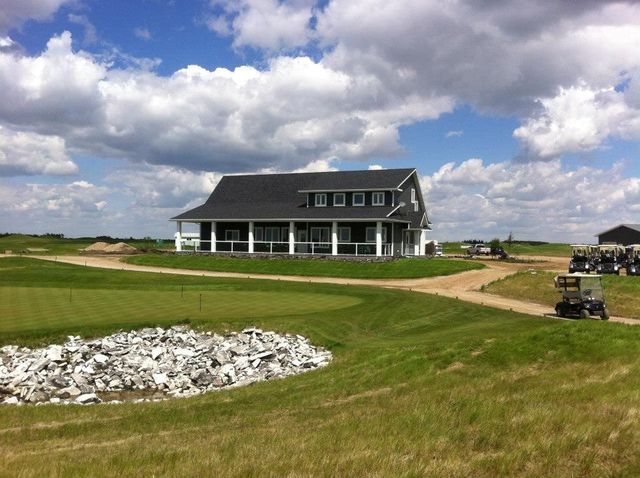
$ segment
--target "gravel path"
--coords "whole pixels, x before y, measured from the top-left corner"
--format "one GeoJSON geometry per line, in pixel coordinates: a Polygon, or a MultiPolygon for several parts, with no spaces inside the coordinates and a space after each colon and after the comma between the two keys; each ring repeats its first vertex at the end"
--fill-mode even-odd
{"type": "MultiPolygon", "coordinates": [[[[412,279],[386,279],[382,280],[300,276],[294,276],[203,271],[137,265],[120,262],[120,257],[86,256],[28,256],[34,258],[99,268],[210,277],[240,278],[354,285],[365,285],[389,288],[395,288],[445,296],[478,304],[538,316],[555,316],[553,308],[532,302],[515,300],[479,291],[482,286],[520,271],[529,269],[548,270],[556,272],[565,272],[567,259],[562,257],[546,257],[524,256],[519,258],[533,262],[506,262],[494,260],[483,261],[487,267],[483,269],[464,272],[448,276],[412,279]]],[[[622,317],[611,317],[610,321],[636,325],[640,324],[638,320],[622,317]]]]}

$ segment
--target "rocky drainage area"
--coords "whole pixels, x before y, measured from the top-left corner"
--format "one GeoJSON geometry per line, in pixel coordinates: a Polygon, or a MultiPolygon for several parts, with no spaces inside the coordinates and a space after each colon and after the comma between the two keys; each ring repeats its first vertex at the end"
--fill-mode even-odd
{"type": "Polygon", "coordinates": [[[75,336],[69,336],[65,344],[32,349],[11,345],[0,348],[0,403],[12,405],[53,403],[68,404],[82,404],[154,401],[178,397],[187,397],[211,391],[289,376],[327,365],[333,357],[329,351],[311,345],[307,339],[299,335],[282,335],[252,327],[223,336],[209,332],[197,332],[185,326],[176,326],[169,328],[146,328],[138,331],[120,332],[103,338],[88,340],[75,336]]]}

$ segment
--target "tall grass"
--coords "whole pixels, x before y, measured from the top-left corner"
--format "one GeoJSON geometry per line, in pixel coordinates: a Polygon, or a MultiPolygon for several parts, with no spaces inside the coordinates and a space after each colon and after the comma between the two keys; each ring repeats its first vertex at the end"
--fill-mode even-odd
{"type": "MultiPolygon", "coordinates": [[[[213,330],[243,327],[248,321],[264,328],[303,334],[334,351],[334,360],[329,367],[291,378],[191,398],[157,403],[90,406],[1,407],[0,412],[0,474],[8,476],[591,476],[636,476],[640,471],[640,426],[640,328],[594,321],[572,322],[530,317],[443,298],[396,290],[265,281],[231,280],[94,270],[59,264],[42,264],[24,259],[0,260],[0,287],[32,287],[32,294],[56,293],[71,286],[136,296],[127,309],[133,315],[156,310],[158,297],[146,301],[158,288],[169,297],[184,279],[192,289],[236,293],[240,302],[248,293],[317,295],[306,310],[293,307],[286,315],[247,316],[199,317],[194,325],[213,330]],[[358,302],[331,309],[323,298],[328,295],[358,302]]],[[[86,317],[107,330],[136,326],[135,320],[120,325],[89,310],[86,317]]],[[[25,324],[25,328],[15,327],[13,341],[34,341],[38,332],[25,324]]],[[[40,332],[42,340],[55,338],[58,312],[50,314],[50,326],[40,332]]],[[[154,319],[167,325],[179,315],[157,311],[154,319]]],[[[113,296],[106,292],[105,301],[111,304],[113,296]]],[[[60,332],[69,326],[60,319],[60,332]]]]}

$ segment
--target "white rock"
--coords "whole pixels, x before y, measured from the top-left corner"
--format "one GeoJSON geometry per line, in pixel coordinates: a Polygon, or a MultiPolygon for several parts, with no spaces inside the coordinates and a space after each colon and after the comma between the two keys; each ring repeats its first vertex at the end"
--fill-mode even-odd
{"type": "Polygon", "coordinates": [[[166,373],[154,373],[153,375],[153,379],[156,385],[160,385],[166,383],[168,379],[168,377],[166,373]]]}
{"type": "Polygon", "coordinates": [[[94,355],[93,358],[94,361],[99,364],[105,364],[109,359],[109,357],[103,354],[99,354],[101,353],[94,355]]]}

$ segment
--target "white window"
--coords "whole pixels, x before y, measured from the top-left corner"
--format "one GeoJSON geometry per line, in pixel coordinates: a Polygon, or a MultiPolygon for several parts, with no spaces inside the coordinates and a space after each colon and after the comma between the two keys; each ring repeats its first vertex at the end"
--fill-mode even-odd
{"type": "Polygon", "coordinates": [[[417,212],[419,208],[419,204],[416,198],[416,191],[413,187],[411,190],[411,201],[413,205],[415,213],[416,212],[417,212]]]}
{"type": "Polygon", "coordinates": [[[240,231],[238,230],[226,230],[225,233],[225,240],[228,241],[239,241],[240,239],[240,231]]]}
{"type": "Polygon", "coordinates": [[[338,231],[338,242],[351,242],[351,228],[349,227],[339,227],[337,233],[338,231]]]}
{"type": "Polygon", "coordinates": [[[345,193],[334,193],[333,198],[333,205],[336,206],[345,206],[345,193]]]}
{"type": "Polygon", "coordinates": [[[310,227],[311,242],[318,243],[322,242],[326,243],[330,242],[330,236],[328,227],[310,227]]]}
{"type": "Polygon", "coordinates": [[[365,204],[365,197],[364,193],[353,193],[353,205],[356,206],[364,206],[365,204]]]}
{"type": "Polygon", "coordinates": [[[265,230],[265,241],[270,242],[279,242],[280,238],[280,228],[278,227],[266,227],[265,230]]]}
{"type": "Polygon", "coordinates": [[[375,206],[383,206],[385,202],[385,193],[383,192],[374,192],[372,196],[372,204],[375,206]]]}
{"type": "Polygon", "coordinates": [[[323,207],[327,205],[327,194],[325,193],[319,193],[315,194],[315,206],[319,207],[323,207]]]}
{"type": "Polygon", "coordinates": [[[264,228],[262,227],[254,227],[254,240],[257,241],[263,241],[264,239],[264,228]]]}
{"type": "MultiPolygon", "coordinates": [[[[366,230],[366,242],[369,243],[375,243],[376,241],[376,227],[367,227],[366,230]]],[[[382,237],[382,243],[386,243],[387,241],[387,235],[386,233],[387,231],[385,227],[382,227],[381,233],[382,237]]]]}

